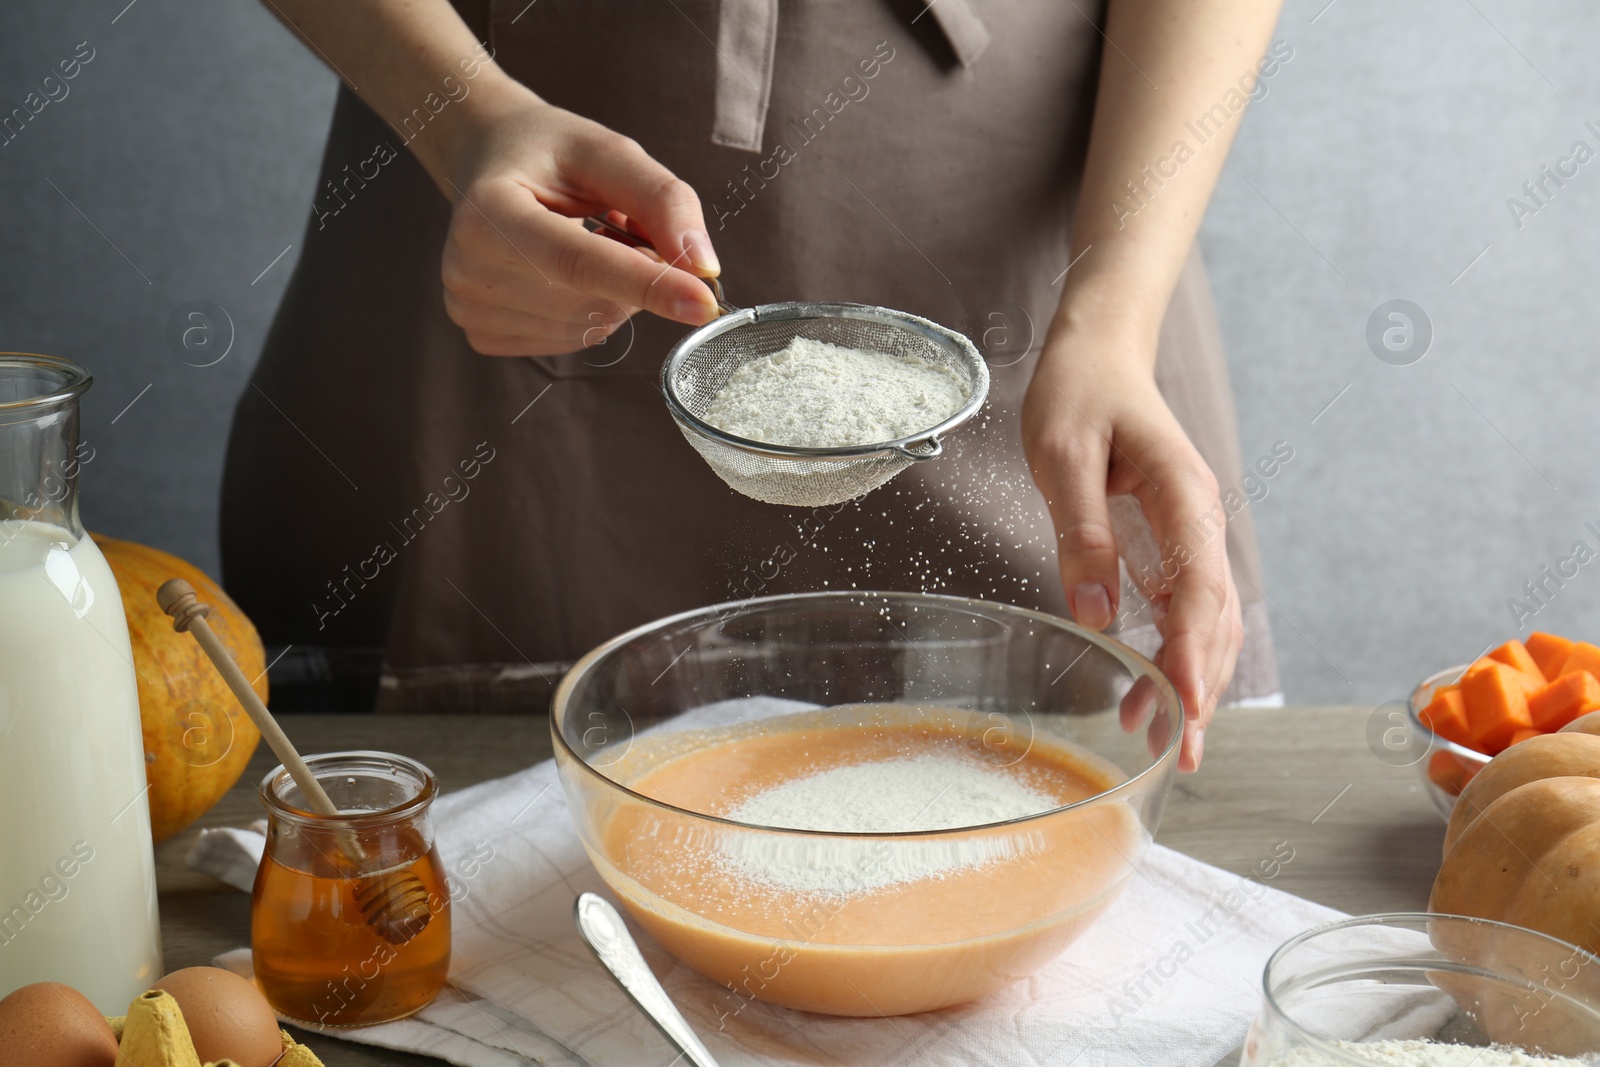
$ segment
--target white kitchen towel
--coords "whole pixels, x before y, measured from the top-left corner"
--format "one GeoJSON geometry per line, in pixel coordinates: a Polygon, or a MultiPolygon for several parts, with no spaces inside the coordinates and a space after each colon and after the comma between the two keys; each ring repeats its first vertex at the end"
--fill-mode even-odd
{"type": "MultiPolygon", "coordinates": [[[[678,964],[636,926],[632,930],[653,970],[723,1067],[812,1065],[954,1067],[1017,1065],[1128,1067],[1150,1064],[1209,1067],[1241,1041],[1260,1000],[1260,976],[1267,957],[1287,937],[1340,917],[1340,913],[1273,889],[1270,880],[1295,861],[1292,844],[1263,841],[1254,878],[1242,878],[1156,845],[1147,851],[1122,897],[1074,945],[1039,973],[981,1001],[944,1011],[885,1019],[850,1019],[814,1015],[747,1001],[678,964]]],[[[677,1057],[578,938],[572,920],[572,901],[585,889],[609,896],[571,825],[553,762],[545,763],[441,797],[435,806],[436,841],[453,882],[453,952],[449,983],[437,1000],[407,1020],[356,1030],[329,1030],[342,1039],[433,1055],[464,1067],[510,1067],[530,1063],[599,1067],[670,1065],[677,1057]]],[[[191,866],[236,879],[260,847],[251,830],[205,831],[190,856],[191,866]]],[[[736,709],[739,720],[797,709],[792,702],[751,701],[736,709]]],[[[678,719],[679,726],[729,720],[729,708],[714,706],[678,719]]],[[[218,958],[219,965],[250,975],[249,950],[240,949],[218,958]]]]}

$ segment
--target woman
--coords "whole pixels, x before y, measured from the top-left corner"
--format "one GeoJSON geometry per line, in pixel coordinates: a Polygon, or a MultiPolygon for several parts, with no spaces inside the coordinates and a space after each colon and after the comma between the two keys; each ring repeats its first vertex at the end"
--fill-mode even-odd
{"type": "Polygon", "coordinates": [[[1191,244],[1276,16],[1277,0],[1110,0],[1107,11],[1027,0],[677,0],[656,4],[571,0],[272,1],[274,10],[345,79],[298,268],[236,418],[223,493],[225,580],[271,641],[327,651],[382,648],[381,709],[482,709],[533,704],[565,662],[612,634],[661,615],[726,598],[825,587],[906,588],[999,598],[1065,614],[1150,648],[1179,689],[1188,713],[1182,766],[1199,764],[1204,730],[1245,646],[1237,696],[1266,696],[1277,688],[1248,513],[1223,524],[1218,488],[1241,474],[1231,404],[1208,289],[1191,244]],[[734,303],[826,298],[891,306],[936,319],[979,338],[993,367],[989,415],[952,438],[950,454],[841,509],[798,512],[745,501],[723,486],[679,436],[654,389],[659,362],[673,341],[717,311],[703,279],[723,271],[734,303]],[[576,218],[605,211],[649,237],[669,265],[583,228],[576,218]],[[1248,643],[1234,577],[1244,578],[1248,643]]]}

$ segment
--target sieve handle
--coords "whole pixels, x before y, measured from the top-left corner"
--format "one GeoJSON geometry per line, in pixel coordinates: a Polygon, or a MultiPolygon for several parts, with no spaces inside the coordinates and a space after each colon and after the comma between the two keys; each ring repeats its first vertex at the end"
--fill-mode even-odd
{"type": "MultiPolygon", "coordinates": [[[[653,245],[645,238],[629,231],[600,216],[589,216],[583,219],[583,226],[591,233],[603,233],[607,236],[631,247],[647,250],[661,258],[653,245]]],[[[716,303],[723,314],[730,314],[740,310],[726,300],[718,277],[712,277],[703,279],[713,292],[716,303]]]]}
{"type": "Polygon", "coordinates": [[[915,442],[905,445],[896,445],[892,447],[894,451],[914,461],[919,461],[937,458],[942,454],[942,444],[937,437],[930,437],[921,442],[915,442]]]}

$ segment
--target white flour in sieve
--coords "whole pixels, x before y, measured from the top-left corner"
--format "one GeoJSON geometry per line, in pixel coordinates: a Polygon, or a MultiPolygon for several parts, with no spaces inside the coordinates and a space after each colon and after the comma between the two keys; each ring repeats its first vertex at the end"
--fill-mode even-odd
{"type": "MultiPolygon", "coordinates": [[[[1569,1067],[1579,1067],[1596,1061],[1587,1055],[1583,1060],[1561,1057],[1542,1057],[1503,1047],[1477,1047],[1439,1043],[1423,1039],[1366,1042],[1331,1041],[1333,1047],[1361,1062],[1390,1067],[1569,1067]]],[[[1318,1049],[1302,1046],[1271,1061],[1268,1067],[1332,1067],[1332,1061],[1318,1049]]]]}
{"type": "MultiPolygon", "coordinates": [[[[1057,799],[1030,789],[1008,775],[969,760],[946,756],[925,755],[843,766],[794,779],[757,794],[726,814],[731,820],[776,828],[861,833],[897,833],[959,828],[1019,818],[1057,807],[1057,799]]],[[[965,839],[915,839],[890,842],[836,838],[791,838],[774,835],[729,834],[722,843],[723,856],[746,878],[780,888],[834,894],[849,894],[945,874],[954,869],[1017,857],[1030,839],[1024,834],[965,839]]]]}
{"type": "Polygon", "coordinates": [[[795,337],[784,349],[743,364],[713,397],[703,417],[708,424],[744,439],[785,446],[821,448],[876,444],[901,439],[938,424],[961,409],[971,395],[965,382],[952,369],[914,356],[845,347],[805,337],[795,337]]]}

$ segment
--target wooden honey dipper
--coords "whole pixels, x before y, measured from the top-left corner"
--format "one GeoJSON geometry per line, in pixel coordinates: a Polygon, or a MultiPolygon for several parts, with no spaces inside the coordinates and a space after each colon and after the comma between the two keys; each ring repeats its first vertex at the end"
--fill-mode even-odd
{"type": "MultiPolygon", "coordinates": [[[[206,621],[211,607],[200,601],[189,582],[176,578],[162,584],[155,595],[162,610],[172,617],[174,630],[192,634],[303,793],[311,809],[319,815],[337,817],[342,815],[252,687],[228,651],[206,621]]],[[[402,945],[419,935],[431,918],[427,889],[410,867],[400,870],[361,877],[355,880],[355,898],[365,921],[376,933],[391,944],[402,945]]],[[[334,831],[342,853],[360,868],[370,861],[365,850],[352,830],[344,826],[334,831]]]]}

